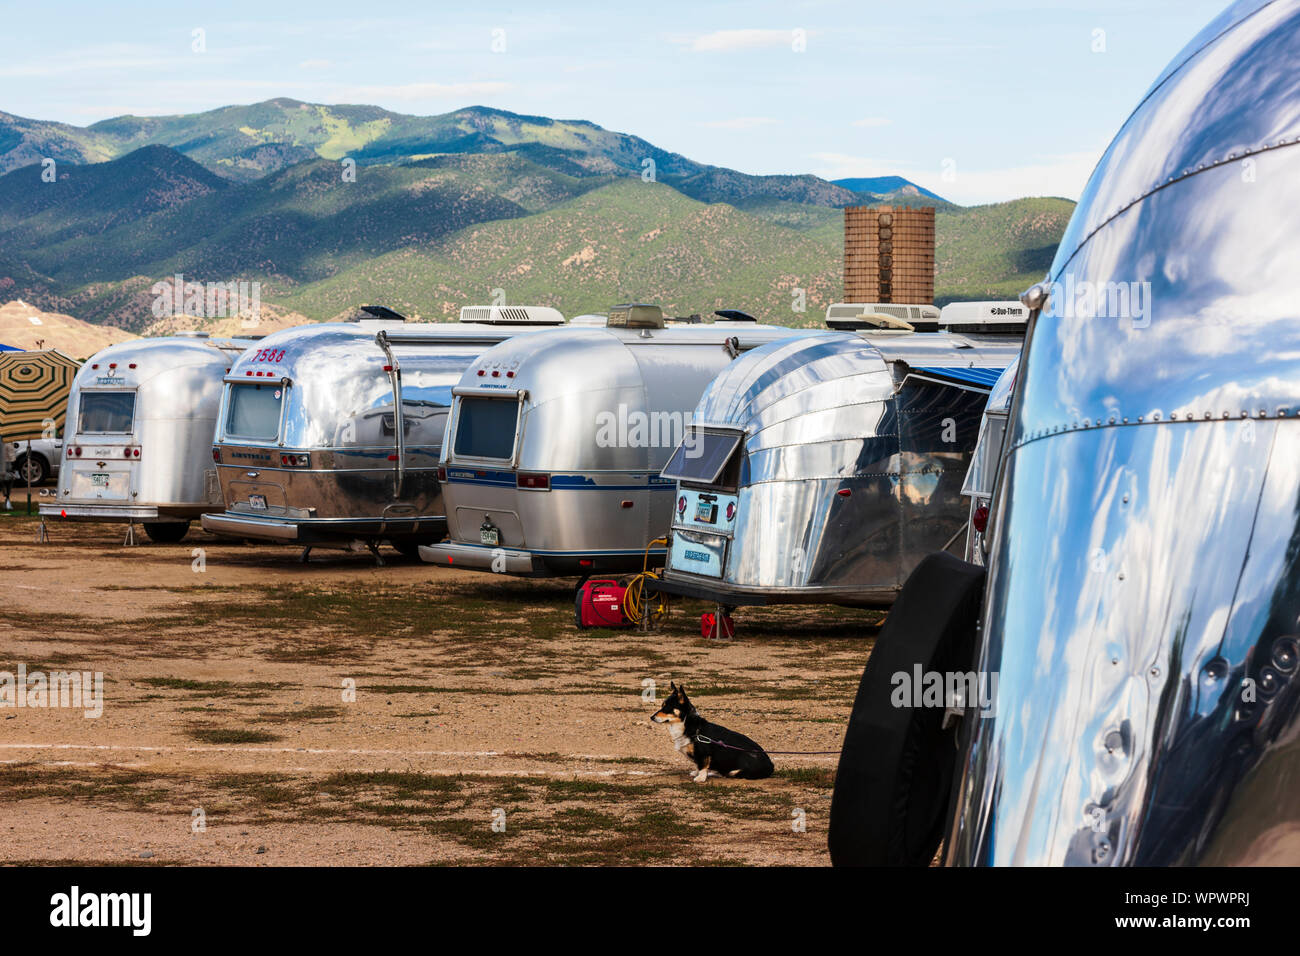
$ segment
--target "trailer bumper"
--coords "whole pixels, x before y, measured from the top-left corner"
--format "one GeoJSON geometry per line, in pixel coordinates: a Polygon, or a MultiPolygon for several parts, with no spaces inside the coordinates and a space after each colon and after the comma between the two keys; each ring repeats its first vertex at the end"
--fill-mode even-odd
{"type": "Polygon", "coordinates": [[[159,510],[156,506],[146,506],[40,503],[39,510],[41,517],[81,521],[101,521],[108,522],[131,521],[155,521],[161,518],[159,510]]]}
{"type": "Polygon", "coordinates": [[[421,559],[426,562],[439,565],[520,575],[541,575],[547,573],[545,563],[536,555],[529,551],[487,546],[443,542],[438,544],[421,546],[419,552],[421,559]]]}
{"type": "Polygon", "coordinates": [[[203,515],[201,524],[204,530],[218,535],[279,541],[299,541],[298,523],[293,519],[280,520],[221,513],[203,515]]]}
{"type": "Polygon", "coordinates": [[[202,521],[204,530],[223,536],[307,545],[321,545],[356,540],[437,540],[446,534],[446,519],[442,516],[427,516],[392,518],[361,518],[327,519],[292,516],[265,515],[225,512],[204,515],[202,521]]]}

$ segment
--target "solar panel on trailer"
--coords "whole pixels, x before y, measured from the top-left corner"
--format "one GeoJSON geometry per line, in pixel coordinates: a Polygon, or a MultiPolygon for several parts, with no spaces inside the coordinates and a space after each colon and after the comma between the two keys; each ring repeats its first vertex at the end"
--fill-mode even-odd
{"type": "Polygon", "coordinates": [[[679,445],[661,473],[663,477],[705,484],[715,483],[743,436],[737,432],[695,431],[679,445]]]}
{"type": "Polygon", "coordinates": [[[45,436],[49,421],[59,430],[65,425],[69,392],[81,364],[56,350],[7,352],[0,355],[0,435],[6,440],[38,439],[45,436]]]}

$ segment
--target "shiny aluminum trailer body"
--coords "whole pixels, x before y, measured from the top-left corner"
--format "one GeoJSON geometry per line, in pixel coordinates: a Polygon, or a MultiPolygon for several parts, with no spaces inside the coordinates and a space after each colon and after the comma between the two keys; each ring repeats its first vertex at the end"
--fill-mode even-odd
{"type": "Polygon", "coordinates": [[[993,499],[989,570],[979,671],[999,674],[995,713],[969,721],[946,852],[949,863],[985,865],[1247,865],[1300,863],[1300,302],[1300,226],[1300,0],[1250,1],[1223,12],[1175,58],[1118,133],[1082,194],[1049,273],[1051,285],[1026,292],[1025,303],[1035,309],[1010,416],[1006,455],[993,499]],[[1120,281],[1144,289],[1145,309],[1101,310],[1070,295],[1120,281]]]}
{"type": "Polygon", "coordinates": [[[39,505],[44,518],[98,521],[135,521],[160,524],[183,522],[223,506],[210,452],[225,371],[251,341],[184,336],[129,341],[108,347],[87,361],[72,384],[63,447],[64,456],[54,501],[39,505]]]}
{"type": "Polygon", "coordinates": [[[227,536],[303,545],[386,539],[400,546],[438,540],[446,530],[437,470],[452,388],[466,367],[485,350],[511,336],[536,330],[537,326],[360,321],[295,327],[269,335],[239,357],[227,374],[211,457],[216,458],[225,511],[204,516],[204,530],[227,536]]]}
{"type": "Polygon", "coordinates": [[[678,480],[671,552],[659,589],[731,605],[810,602],[890,606],[911,569],[928,553],[953,546],[962,536],[968,513],[960,493],[990,386],[1020,349],[1019,336],[833,331],[758,348],[727,367],[710,385],[695,412],[696,426],[663,473],[678,480]]]}
{"type": "MultiPolygon", "coordinates": [[[[807,333],[743,321],[658,328],[570,328],[506,342],[487,352],[465,374],[457,388],[443,458],[449,541],[420,549],[422,558],[431,563],[525,575],[573,575],[641,569],[648,543],[668,532],[674,486],[659,475],[706,385],[740,352],[773,340],[807,333]]],[[[651,549],[652,563],[662,562],[663,548],[651,549]]]]}

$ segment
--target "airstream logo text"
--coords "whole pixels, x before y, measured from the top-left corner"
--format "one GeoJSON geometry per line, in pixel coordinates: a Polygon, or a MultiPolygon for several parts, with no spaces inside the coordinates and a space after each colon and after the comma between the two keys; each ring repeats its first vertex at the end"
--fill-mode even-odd
{"type": "Polygon", "coordinates": [[[19,664],[16,672],[0,671],[0,708],[57,708],[82,709],[86,719],[96,719],[103,715],[103,672],[52,672],[48,675],[41,671],[28,672],[25,664],[19,664]]]}
{"type": "Polygon", "coordinates": [[[897,671],[891,677],[892,691],[890,697],[891,705],[897,708],[933,708],[942,707],[960,712],[965,710],[968,703],[978,704],[980,717],[996,716],[996,699],[999,676],[997,672],[949,672],[923,671],[920,664],[916,664],[911,672],[897,671]]]}
{"type": "Polygon", "coordinates": [[[176,274],[172,279],[159,281],[152,286],[150,292],[156,297],[152,305],[152,312],[157,319],[172,316],[188,316],[214,319],[239,316],[249,328],[260,320],[260,281],[203,282],[187,282],[182,274],[176,274]]]}
{"type": "Polygon", "coordinates": [[[125,385],[125,379],[121,377],[111,376],[100,376],[95,379],[96,386],[110,386],[125,385]]]}
{"type": "Polygon", "coordinates": [[[604,410],[596,414],[596,444],[603,448],[674,448],[683,444],[686,457],[698,457],[702,452],[702,443],[695,438],[696,431],[688,432],[689,414],[675,411],[644,412],[638,409],[629,409],[626,404],[620,404],[616,411],[604,410]]]}

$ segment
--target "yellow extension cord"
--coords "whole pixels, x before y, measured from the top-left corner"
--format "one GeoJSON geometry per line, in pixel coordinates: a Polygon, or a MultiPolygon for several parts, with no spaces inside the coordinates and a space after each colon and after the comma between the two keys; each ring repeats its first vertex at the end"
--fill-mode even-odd
{"type": "Polygon", "coordinates": [[[648,612],[651,625],[657,626],[668,613],[668,595],[663,592],[656,592],[654,605],[647,610],[645,604],[644,587],[647,579],[658,579],[659,575],[648,568],[649,551],[657,544],[667,545],[667,537],[662,537],[651,540],[646,547],[643,562],[643,570],[629,581],[625,588],[623,604],[624,613],[630,622],[636,625],[641,625],[644,615],[648,612]]]}

